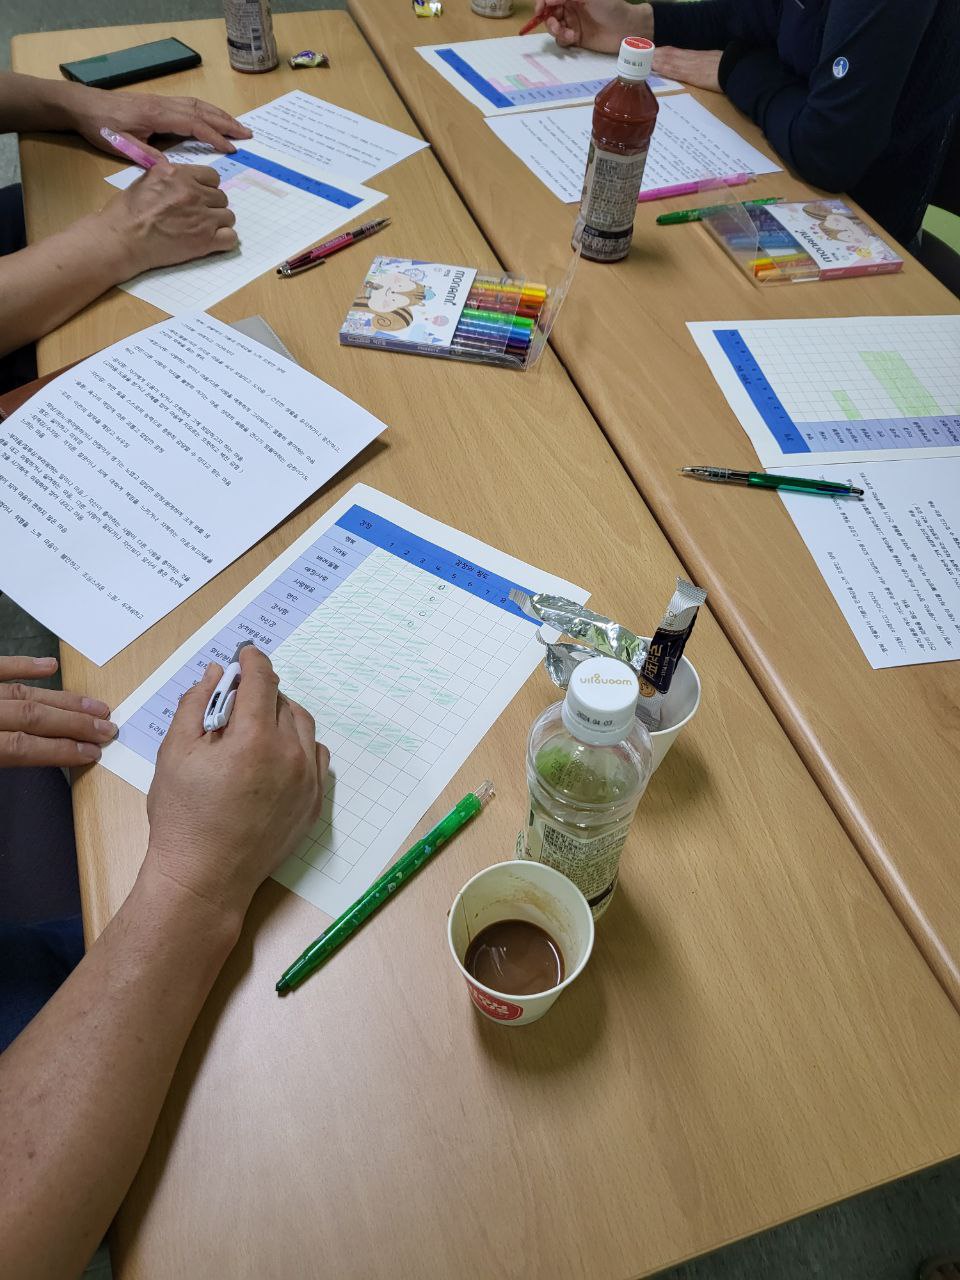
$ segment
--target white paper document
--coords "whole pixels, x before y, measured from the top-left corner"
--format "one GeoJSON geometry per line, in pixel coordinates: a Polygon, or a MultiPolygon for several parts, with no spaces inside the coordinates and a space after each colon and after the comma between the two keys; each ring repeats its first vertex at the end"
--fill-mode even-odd
{"type": "Polygon", "coordinates": [[[299,366],[209,316],[201,314],[160,323],[111,346],[50,383],[0,425],[0,588],[62,639],[96,663],[103,664],[189,596],[288,515],[385,429],[379,420],[299,366]]]}
{"type": "MultiPolygon", "coordinates": [[[[236,220],[239,247],[232,251],[144,273],[119,287],[174,316],[209,308],[281,262],[369,211],[387,197],[307,160],[295,158],[254,142],[244,144],[228,157],[214,152],[204,144],[186,141],[167,153],[172,162],[204,164],[216,169],[236,220]]],[[[107,178],[114,186],[128,186],[142,171],[131,167],[107,178]]]]}
{"type": "MultiPolygon", "coordinates": [[[[547,107],[592,102],[599,90],[616,77],[616,55],[597,53],[580,48],[562,48],[549,33],[540,32],[522,36],[511,36],[441,45],[419,47],[417,51],[441,76],[487,116],[547,107]]],[[[647,82],[656,94],[682,88],[678,82],[651,74],[647,82]]]]}
{"type": "MultiPolygon", "coordinates": [[[[960,655],[960,459],[921,460],[904,456],[900,461],[837,464],[815,468],[817,477],[851,483],[866,490],[864,502],[781,492],[784,503],[873,669],[958,659],[960,655]]],[[[895,710],[908,715],[908,707],[895,710]]]]}
{"type": "MultiPolygon", "coordinates": [[[[714,116],[689,94],[679,94],[661,99],[657,121],[647,158],[641,188],[642,192],[707,178],[730,177],[741,172],[764,173],[779,171],[779,167],[714,116]]],[[[486,119],[488,126],[557,197],[568,203],[580,201],[592,126],[592,106],[526,112],[486,119]]]]}
{"type": "Polygon", "coordinates": [[[240,121],[253,131],[255,142],[281,153],[317,164],[355,182],[364,182],[428,146],[427,142],[299,90],[294,90],[240,116],[240,121]]]}
{"type": "MultiPolygon", "coordinates": [[[[688,322],[689,331],[766,468],[789,469],[831,463],[960,456],[960,314],[932,316],[884,316],[826,319],[688,322]]],[[[825,284],[823,293],[842,285],[825,284]]]]}
{"type": "Polygon", "coordinates": [[[209,661],[225,664],[241,641],[252,641],[270,656],[280,676],[282,691],[303,704],[316,719],[317,736],[331,751],[331,774],[320,820],[297,853],[276,872],[276,879],[331,915],[338,915],[370,885],[543,658],[539,624],[528,619],[509,598],[511,588],[553,593],[585,603],[585,592],[428,517],[365,485],[357,485],[187,642],[114,712],[120,736],[103,751],[102,765],[147,792],[157,754],[182,693],[200,679],[209,661]]]}
{"type": "MultiPolygon", "coordinates": [[[[237,142],[241,149],[255,145],[290,160],[304,160],[356,183],[362,183],[428,146],[427,142],[299,90],[293,90],[238,117],[253,133],[253,139],[237,142]]],[[[173,163],[207,163],[221,154],[207,144],[187,139],[163,153],[173,163]]],[[[143,172],[138,166],[129,166],[106,179],[114,185],[125,188],[143,172]]]]}

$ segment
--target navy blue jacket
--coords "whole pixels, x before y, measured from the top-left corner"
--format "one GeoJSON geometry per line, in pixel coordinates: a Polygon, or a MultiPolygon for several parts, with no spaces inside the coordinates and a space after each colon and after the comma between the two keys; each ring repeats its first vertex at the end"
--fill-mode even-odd
{"type": "Polygon", "coordinates": [[[850,193],[882,226],[903,243],[915,236],[942,168],[960,106],[960,0],[701,0],[697,3],[653,3],[655,43],[694,49],[723,49],[719,80],[729,98],[758,124],[776,151],[799,176],[817,187],[850,193]]]}

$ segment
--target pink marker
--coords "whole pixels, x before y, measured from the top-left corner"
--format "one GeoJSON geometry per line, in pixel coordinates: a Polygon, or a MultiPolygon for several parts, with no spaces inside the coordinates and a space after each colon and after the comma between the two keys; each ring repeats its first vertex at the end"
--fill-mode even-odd
{"type": "Polygon", "coordinates": [[[713,178],[643,190],[638,194],[638,202],[642,202],[659,199],[696,193],[702,191],[731,186],[742,185],[752,181],[755,175],[751,173],[744,172],[721,178],[713,178]]]}
{"type": "Polygon", "coordinates": [[[100,134],[114,149],[134,163],[148,170],[156,164],[158,158],[136,142],[120,135],[104,125],[100,130],[100,134]]]}

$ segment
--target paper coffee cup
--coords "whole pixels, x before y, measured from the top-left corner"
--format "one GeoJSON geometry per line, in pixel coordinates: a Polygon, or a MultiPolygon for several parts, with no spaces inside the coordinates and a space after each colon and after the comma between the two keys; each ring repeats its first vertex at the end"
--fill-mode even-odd
{"type": "Polygon", "coordinates": [[[697,671],[686,657],[682,657],[675,671],[669,690],[662,703],[661,729],[650,732],[653,755],[652,772],[656,770],[685,726],[693,719],[699,707],[701,695],[701,684],[697,671]]]}
{"type": "Polygon", "coordinates": [[[491,865],[468,881],[455,898],[448,917],[448,939],[452,956],[466,983],[471,1000],[484,1015],[494,1021],[517,1026],[542,1018],[565,988],[580,975],[590,956],[594,940],[594,921],[589,905],[581,892],[565,875],[546,865],[521,859],[491,865]],[[564,959],[564,981],[548,990],[529,996],[498,992],[478,982],[464,966],[464,958],[471,941],[480,931],[499,920],[520,919],[539,926],[554,939],[564,959]]]}

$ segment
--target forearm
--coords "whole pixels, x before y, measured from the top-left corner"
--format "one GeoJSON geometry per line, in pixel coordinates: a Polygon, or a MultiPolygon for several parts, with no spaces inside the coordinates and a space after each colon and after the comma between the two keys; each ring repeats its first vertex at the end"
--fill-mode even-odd
{"type": "Polygon", "coordinates": [[[56,328],[108,289],[137,273],[135,264],[110,215],[102,213],[81,219],[65,230],[20,251],[0,258],[0,355],[33,341],[56,328]]]}
{"type": "Polygon", "coordinates": [[[878,5],[871,0],[836,0],[830,6],[817,64],[806,79],[780,61],[774,40],[761,47],[746,39],[727,47],[720,68],[720,83],[731,100],[757,123],[780,155],[807,181],[830,190],[850,190],[885,149],[890,140],[895,110],[918,48],[937,6],[936,0],[913,0],[909,6],[878,5]]]}
{"type": "Polygon", "coordinates": [[[0,1060],[0,1184],[6,1189],[0,1205],[0,1243],[5,1271],[27,1280],[63,1280],[79,1274],[106,1231],[141,1162],[187,1036],[218,973],[238,936],[243,914],[218,911],[206,900],[165,880],[148,858],[132,894],[73,974],[0,1060]]]}
{"type": "Polygon", "coordinates": [[[7,131],[29,132],[70,130],[74,127],[76,107],[90,91],[84,86],[68,82],[11,73],[0,73],[0,129],[7,131]]]}
{"type": "Polygon", "coordinates": [[[722,49],[734,36],[734,22],[728,0],[700,0],[696,3],[679,3],[675,0],[656,0],[653,4],[643,6],[651,10],[652,33],[649,37],[658,45],[690,49],[722,49]]]}

